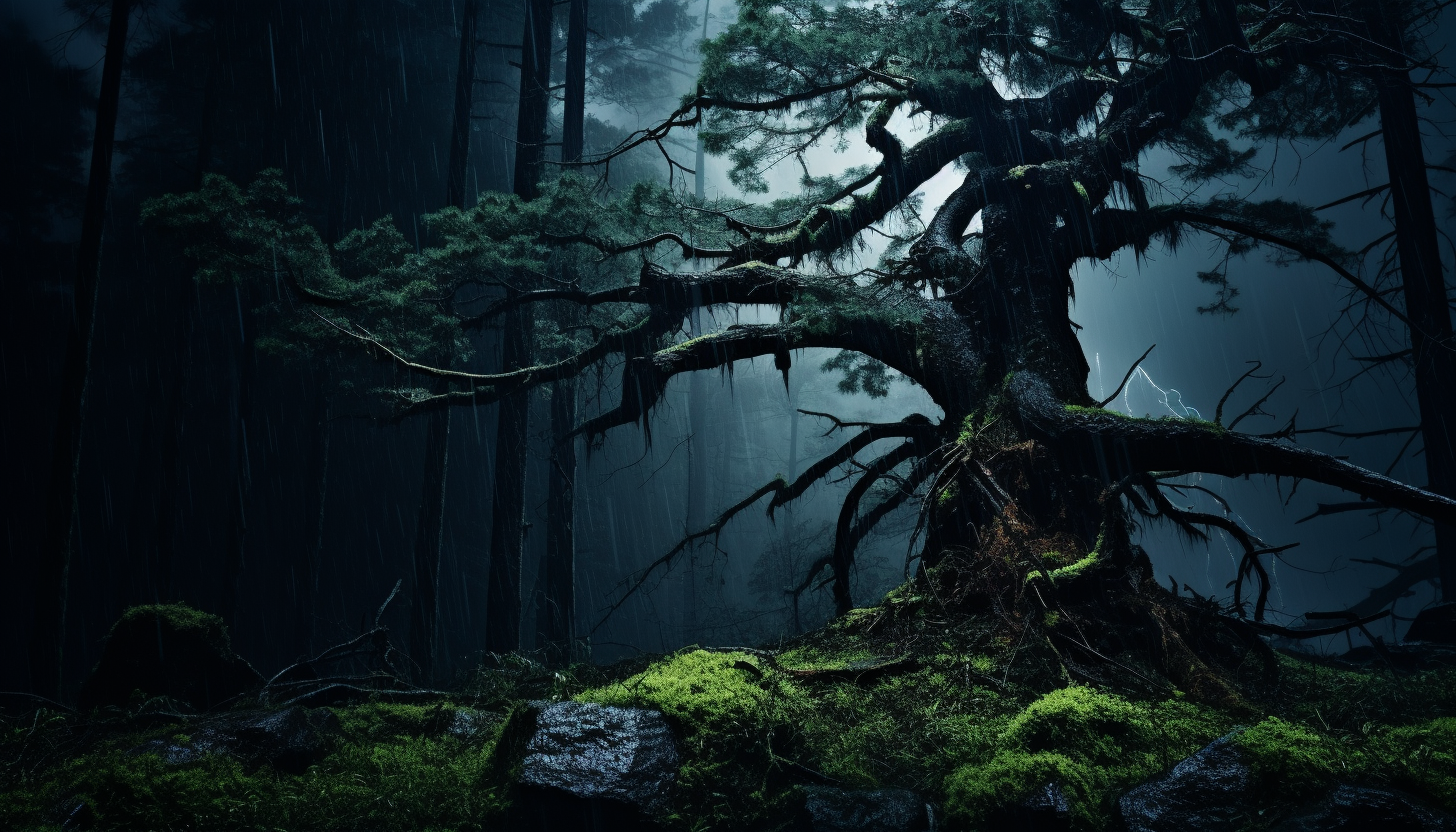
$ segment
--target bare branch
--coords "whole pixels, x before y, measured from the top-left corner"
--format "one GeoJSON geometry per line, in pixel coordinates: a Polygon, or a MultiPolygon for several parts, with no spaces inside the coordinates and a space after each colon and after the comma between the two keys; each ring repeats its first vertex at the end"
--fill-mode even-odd
{"type": "Polygon", "coordinates": [[[1154,343],[1132,364],[1119,385],[1111,396],[1098,403],[1097,408],[1104,408],[1117,398],[1141,363],[1147,358],[1156,346],[1154,343]]]}

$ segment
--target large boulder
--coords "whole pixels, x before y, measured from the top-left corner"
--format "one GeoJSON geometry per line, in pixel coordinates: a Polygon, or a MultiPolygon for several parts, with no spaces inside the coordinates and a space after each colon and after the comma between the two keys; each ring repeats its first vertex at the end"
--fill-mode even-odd
{"type": "Polygon", "coordinates": [[[1118,802],[1128,832],[1233,832],[1248,825],[1249,797],[1254,780],[1251,770],[1234,744],[1232,734],[1220,738],[1178,764],[1166,775],[1137,787],[1126,794],[1118,802]]]}
{"type": "Polygon", "coordinates": [[[1411,625],[1406,634],[1405,640],[1415,642],[1428,642],[1449,645],[1456,645],[1456,602],[1446,602],[1431,606],[1421,611],[1411,625]]]}
{"type": "Polygon", "coordinates": [[[1072,826],[1070,802],[1060,785],[1054,781],[1048,781],[1035,790],[1027,797],[994,813],[990,820],[991,829],[1014,829],[1020,832],[1068,832],[1072,826]]]}
{"type": "Polygon", "coordinates": [[[261,685],[261,676],[246,662],[233,653],[225,624],[220,618],[182,605],[169,604],[131,607],[113,627],[104,644],[101,657],[80,691],[79,705],[83,711],[108,706],[127,707],[137,692],[147,698],[164,696],[203,712],[261,685]]]}
{"type": "Polygon", "coordinates": [[[1424,805],[1409,795],[1393,790],[1342,785],[1335,789],[1315,806],[1275,826],[1276,832],[1364,832],[1375,830],[1382,832],[1456,832],[1456,818],[1447,813],[1424,805]]]}
{"type": "Polygon", "coordinates": [[[658,711],[572,702],[561,702],[543,706],[537,716],[535,731],[527,746],[519,779],[527,798],[525,810],[531,821],[547,829],[637,829],[643,820],[659,813],[664,808],[679,767],[679,754],[668,723],[658,711]]]}
{"type": "Polygon", "coordinates": [[[921,832],[932,828],[931,809],[924,799],[912,791],[901,789],[852,790],[824,787],[805,787],[805,810],[808,828],[814,832],[921,832]]]}

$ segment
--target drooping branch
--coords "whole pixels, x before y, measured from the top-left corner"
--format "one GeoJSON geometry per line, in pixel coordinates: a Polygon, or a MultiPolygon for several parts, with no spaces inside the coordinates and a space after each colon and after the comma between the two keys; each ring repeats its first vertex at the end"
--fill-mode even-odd
{"type": "Polygon", "coordinates": [[[922,414],[911,414],[899,423],[882,423],[869,425],[861,432],[810,466],[790,484],[777,493],[768,507],[769,517],[773,516],[775,510],[800,497],[813,484],[826,476],[837,467],[846,463],[862,450],[875,442],[888,438],[904,438],[925,437],[930,434],[932,425],[922,414]]]}
{"type": "MultiPolygon", "coordinates": [[[[1234,591],[1234,608],[1243,616],[1242,589],[1248,575],[1257,578],[1258,590],[1254,615],[1254,621],[1263,621],[1271,586],[1270,577],[1260,558],[1264,555],[1279,553],[1299,544],[1292,544],[1281,547],[1267,547],[1230,517],[1178,508],[1172,504],[1163,490],[1166,485],[1148,474],[1131,477],[1131,483],[1136,483],[1148,497],[1156,511],[1148,514],[1169,520],[1191,537],[1204,541],[1208,538],[1198,527],[1221,529],[1235,540],[1244,551],[1232,584],[1234,591]]],[[[1147,511],[1133,496],[1133,491],[1126,492],[1142,510],[1147,511]]]]}
{"type": "Polygon", "coordinates": [[[1101,207],[1091,215],[1092,231],[1090,235],[1060,229],[1056,235],[1059,262],[1069,265],[1084,256],[1105,260],[1129,245],[1140,251],[1148,246],[1151,238],[1173,231],[1177,226],[1186,225],[1205,230],[1218,229],[1285,249],[1304,259],[1325,265],[1351,286],[1407,326],[1414,326],[1407,316],[1385,299],[1381,292],[1352,272],[1330,255],[1305,243],[1241,221],[1183,207],[1164,206],[1143,211],[1101,207]]]}
{"type": "MultiPolygon", "coordinates": [[[[843,308],[832,314],[810,315],[779,324],[737,325],[645,355],[630,357],[623,369],[621,398],[618,406],[584,423],[576,432],[597,437],[614,427],[640,422],[661,397],[669,380],[680,373],[719,368],[740,360],[772,355],[779,370],[785,369],[792,353],[803,348],[824,347],[857,351],[913,378],[922,379],[922,352],[917,349],[915,331],[884,318],[885,300],[847,282],[838,284],[838,295],[866,304],[863,310],[843,308]]],[[[945,304],[906,294],[897,300],[918,305],[914,312],[922,316],[922,325],[952,329],[957,336],[966,330],[963,322],[956,320],[945,304]]],[[[923,382],[931,395],[954,406],[977,395],[978,385],[958,380],[926,378],[923,382]]],[[[953,357],[967,375],[973,378],[982,358],[969,348],[958,347],[953,357]]]]}
{"type": "Polygon", "coordinates": [[[593,247],[608,257],[612,257],[644,249],[650,249],[664,242],[671,242],[680,248],[683,259],[720,259],[732,256],[733,251],[724,249],[705,249],[698,247],[674,232],[663,232],[629,243],[618,244],[592,235],[582,234],[572,234],[568,235],[548,234],[542,235],[551,242],[558,244],[583,244],[593,247]]]}
{"type": "Polygon", "coordinates": [[[790,301],[803,289],[818,286],[827,290],[840,288],[824,278],[805,274],[759,262],[701,273],[671,273],[651,263],[644,264],[637,284],[592,292],[574,288],[540,290],[516,294],[500,299],[478,314],[463,319],[462,323],[469,327],[478,327],[512,308],[529,304],[558,301],[573,303],[586,308],[611,303],[631,303],[649,305],[657,309],[686,312],[692,309],[724,304],[761,304],[780,305],[790,301]]]}
{"type": "Polygon", "coordinates": [[[784,480],[776,478],[753,492],[738,503],[723,512],[707,526],[687,534],[670,550],[643,569],[629,587],[604,613],[599,621],[591,629],[587,635],[594,634],[628,600],[640,590],[657,570],[669,568],[677,557],[691,545],[702,539],[718,536],[729,521],[768,494],[783,488],[784,480]]]}
{"type": "Polygon", "coordinates": [[[842,504],[836,526],[834,547],[830,563],[833,573],[833,594],[837,615],[845,615],[852,607],[850,573],[856,548],[874,525],[913,493],[912,481],[917,485],[931,472],[931,466],[918,466],[904,485],[888,498],[882,501],[862,517],[857,517],[860,503],[870,487],[904,462],[928,455],[924,440],[911,439],[871,462],[846,496],[842,504]]]}

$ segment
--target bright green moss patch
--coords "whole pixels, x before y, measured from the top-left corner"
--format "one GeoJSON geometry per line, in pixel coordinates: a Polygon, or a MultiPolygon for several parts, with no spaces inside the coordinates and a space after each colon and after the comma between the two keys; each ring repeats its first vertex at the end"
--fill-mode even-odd
{"type": "Polygon", "coordinates": [[[1172,765],[1227,730],[1229,718],[1179,699],[1139,703],[1083,686],[1071,686],[1043,695],[1005,723],[987,760],[957,767],[945,780],[946,812],[957,821],[971,825],[986,819],[998,809],[1023,798],[1049,781],[1055,781],[1067,796],[1078,828],[1101,829],[1110,821],[1112,801],[1120,793],[1172,765]]]}
{"type": "Polygon", "coordinates": [[[867,648],[863,647],[839,651],[833,651],[814,646],[804,646],[785,651],[776,658],[781,667],[799,670],[813,670],[844,669],[858,664],[870,662],[881,657],[867,648]]]}
{"type": "Polygon", "coordinates": [[[626,680],[580,694],[576,699],[603,704],[657,708],[687,729],[695,731],[725,730],[761,714],[767,695],[756,679],[755,672],[734,666],[741,663],[757,667],[757,660],[745,653],[714,653],[698,650],[675,655],[626,680]]]}
{"type": "MultiPolygon", "coordinates": [[[[1395,672],[1381,663],[1365,667],[1280,655],[1278,683],[1251,680],[1245,710],[1235,715],[1189,701],[1189,697],[1139,694],[1082,684],[1053,688],[1066,672],[1045,631],[1067,626],[1071,608],[1036,609],[1020,618],[1021,634],[995,615],[946,615],[931,584],[916,581],[892,592],[877,606],[854,611],[769,657],[760,652],[691,650],[611,667],[549,671],[519,657],[484,669],[454,697],[490,711],[470,710],[471,730],[454,735],[462,708],[449,700],[423,704],[369,703],[334,709],[339,727],[315,764],[296,775],[214,754],[170,764],[166,748],[141,750],[151,740],[186,746],[203,728],[190,718],[153,726],[115,718],[109,722],[49,712],[0,723],[0,765],[0,828],[58,829],[63,813],[85,802],[97,828],[150,828],[334,830],[511,828],[510,793],[533,722],[527,701],[563,698],[660,710],[669,719],[683,756],[665,824],[675,830],[783,829],[794,822],[804,784],[913,789],[938,806],[950,832],[996,825],[998,813],[1053,781],[1069,799],[1076,831],[1108,829],[1119,796],[1241,724],[1235,743],[1257,776],[1256,803],[1308,798],[1337,781],[1395,787],[1451,809],[1456,806],[1456,668],[1395,672]]],[[[1097,554],[1081,556],[1079,547],[1048,543],[1035,547],[1057,581],[1096,567],[1097,554]]]]}
{"type": "Polygon", "coordinates": [[[580,693],[577,700],[612,705],[644,707],[660,710],[677,729],[682,760],[670,819],[676,825],[699,828],[751,828],[784,811],[792,799],[791,783],[777,770],[773,736],[783,726],[788,710],[783,703],[799,696],[795,686],[781,678],[769,678],[757,659],[746,653],[693,650],[669,656],[628,679],[580,693]]]}
{"type": "Polygon", "coordinates": [[[1350,771],[1349,750],[1307,728],[1292,724],[1276,717],[1270,717],[1235,735],[1233,742],[1248,762],[1255,775],[1266,788],[1276,788],[1289,794],[1302,795],[1312,794],[1330,783],[1340,774],[1350,771]]]}

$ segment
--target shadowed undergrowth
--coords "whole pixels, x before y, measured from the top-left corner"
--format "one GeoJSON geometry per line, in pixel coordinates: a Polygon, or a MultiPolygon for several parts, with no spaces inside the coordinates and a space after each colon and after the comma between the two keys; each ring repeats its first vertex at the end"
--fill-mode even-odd
{"type": "Polygon", "coordinates": [[[525,701],[560,698],[661,709],[676,732],[683,758],[666,826],[679,829],[774,829],[789,825],[806,785],[911,788],[936,803],[950,828],[974,829],[994,822],[996,812],[1052,780],[1068,795],[1075,828],[1097,830],[1114,823],[1116,797],[1232,729],[1244,728],[1234,739],[1256,775],[1256,803],[1312,795],[1336,781],[1392,785],[1448,808],[1456,807],[1456,670],[1447,667],[1397,673],[1383,665],[1365,668],[1280,654],[1277,682],[1243,685],[1240,705],[1211,705],[1176,690],[1157,695],[1113,686],[1069,683],[1046,632],[1056,621],[1028,621],[1016,632],[994,616],[949,616],[915,592],[912,583],[875,608],[861,610],[776,650],[691,649],[626,665],[550,672],[521,659],[478,672],[447,700],[407,705],[372,702],[332,709],[338,723],[321,755],[303,770],[291,773],[216,752],[169,760],[166,748],[186,746],[203,722],[169,712],[167,702],[137,700],[129,711],[100,711],[86,718],[49,709],[9,715],[0,742],[0,828],[30,829],[86,828],[355,830],[404,828],[456,830],[512,827],[512,771],[521,754],[520,715],[525,701]]]}

